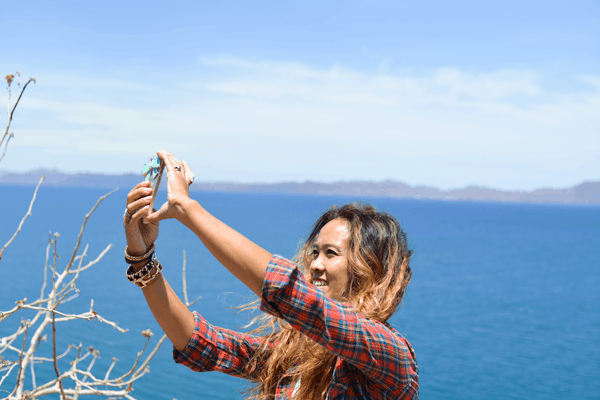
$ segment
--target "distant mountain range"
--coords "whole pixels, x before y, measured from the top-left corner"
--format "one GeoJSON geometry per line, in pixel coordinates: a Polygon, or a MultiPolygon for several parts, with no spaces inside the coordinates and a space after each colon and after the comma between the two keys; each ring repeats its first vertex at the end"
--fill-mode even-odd
{"type": "MultiPolygon", "coordinates": [[[[499,202],[549,203],[561,204],[600,204],[600,181],[589,181],[570,188],[560,189],[544,188],[532,191],[517,191],[511,192],[475,186],[469,186],[463,189],[443,190],[426,186],[410,186],[400,182],[392,181],[375,182],[369,181],[346,181],[330,183],[309,182],[300,183],[296,182],[288,182],[268,184],[252,183],[220,183],[198,182],[192,185],[191,190],[226,192],[264,193],[275,193],[301,195],[330,195],[405,198],[422,199],[455,200],[499,202]]],[[[47,177],[42,185],[55,186],[113,188],[131,188],[141,180],[141,176],[136,174],[108,175],[84,173],[76,174],[69,174],[54,170],[40,170],[24,173],[0,172],[0,185],[36,185],[43,173],[47,177]]]]}

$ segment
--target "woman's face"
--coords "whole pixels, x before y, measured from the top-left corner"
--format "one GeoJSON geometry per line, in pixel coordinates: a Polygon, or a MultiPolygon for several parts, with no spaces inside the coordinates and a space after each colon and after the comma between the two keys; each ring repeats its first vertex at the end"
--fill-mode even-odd
{"type": "Polygon", "coordinates": [[[341,295],[346,287],[348,282],[348,257],[350,249],[350,225],[346,220],[338,218],[329,222],[321,229],[313,246],[313,258],[310,265],[311,279],[311,283],[318,288],[324,291],[325,295],[331,298],[337,299],[341,299],[341,295]]]}

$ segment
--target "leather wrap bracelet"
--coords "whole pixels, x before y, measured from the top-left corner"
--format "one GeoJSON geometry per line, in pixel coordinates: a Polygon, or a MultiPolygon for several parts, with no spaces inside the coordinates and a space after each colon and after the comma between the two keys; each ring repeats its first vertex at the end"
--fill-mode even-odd
{"type": "Polygon", "coordinates": [[[146,287],[152,282],[161,274],[162,270],[162,266],[155,256],[155,253],[152,253],[151,259],[138,272],[134,272],[133,266],[130,265],[126,272],[126,276],[129,281],[134,283],[138,286],[142,288],[146,287]]]}
{"type": "Polygon", "coordinates": [[[156,247],[156,243],[153,243],[149,250],[144,254],[140,256],[133,256],[128,253],[128,247],[126,246],[124,253],[126,263],[131,264],[139,263],[140,262],[151,258],[154,251],[156,247]]]}

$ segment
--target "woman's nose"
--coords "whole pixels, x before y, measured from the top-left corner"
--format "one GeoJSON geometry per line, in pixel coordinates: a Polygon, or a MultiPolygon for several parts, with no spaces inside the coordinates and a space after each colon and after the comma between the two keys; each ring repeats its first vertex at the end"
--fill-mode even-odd
{"type": "Polygon", "coordinates": [[[310,266],[312,270],[317,270],[321,271],[324,270],[322,259],[320,256],[318,256],[311,262],[310,266]]]}

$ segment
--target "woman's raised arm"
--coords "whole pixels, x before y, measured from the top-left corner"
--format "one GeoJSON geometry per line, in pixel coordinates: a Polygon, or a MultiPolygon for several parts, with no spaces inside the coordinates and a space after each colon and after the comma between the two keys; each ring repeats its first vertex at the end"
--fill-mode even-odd
{"type": "Polygon", "coordinates": [[[187,163],[178,161],[173,155],[159,150],[158,155],[165,163],[167,171],[168,201],[157,211],[144,218],[143,222],[147,224],[155,224],[164,219],[175,218],[195,233],[213,255],[235,276],[259,296],[261,295],[262,285],[271,254],[219,220],[206,211],[199,203],[189,198],[189,185],[193,179],[193,174],[187,163]]]}
{"type": "MultiPolygon", "coordinates": [[[[191,338],[194,331],[195,323],[194,316],[178,297],[169,285],[163,275],[159,274],[151,283],[142,289],[147,302],[155,318],[174,346],[180,351],[184,350],[191,338]]],[[[150,206],[151,192],[148,182],[142,182],[129,192],[127,199],[126,212],[124,216],[124,226],[127,239],[127,252],[130,256],[137,257],[147,253],[152,247],[158,235],[158,223],[143,224],[142,220],[148,213],[150,206]]],[[[148,261],[147,259],[132,265],[134,272],[138,272],[148,261]]]]}

